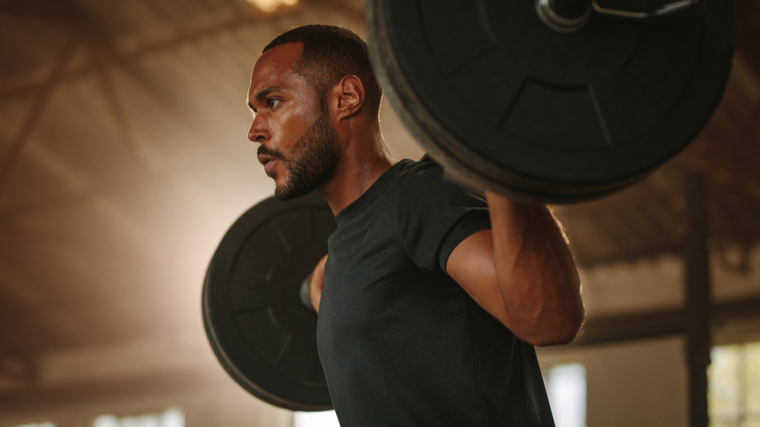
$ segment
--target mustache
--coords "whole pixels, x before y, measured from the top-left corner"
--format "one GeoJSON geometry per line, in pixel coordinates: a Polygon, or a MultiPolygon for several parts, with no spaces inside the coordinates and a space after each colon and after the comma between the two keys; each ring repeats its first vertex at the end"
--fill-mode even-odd
{"type": "Polygon", "coordinates": [[[273,157],[273,158],[282,160],[286,160],[285,156],[278,150],[272,148],[268,148],[263,145],[260,145],[257,150],[257,155],[261,155],[261,154],[273,157]]]}

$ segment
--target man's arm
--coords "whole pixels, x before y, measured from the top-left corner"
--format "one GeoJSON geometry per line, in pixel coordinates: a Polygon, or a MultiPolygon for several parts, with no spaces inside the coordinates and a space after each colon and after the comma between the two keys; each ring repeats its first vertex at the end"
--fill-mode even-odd
{"type": "Polygon", "coordinates": [[[517,336],[526,342],[535,345],[551,345],[568,343],[576,336],[585,316],[580,293],[580,283],[575,265],[559,226],[545,205],[520,203],[492,193],[486,192],[492,229],[476,232],[459,243],[451,253],[446,264],[447,273],[480,305],[499,320],[517,336]]]}

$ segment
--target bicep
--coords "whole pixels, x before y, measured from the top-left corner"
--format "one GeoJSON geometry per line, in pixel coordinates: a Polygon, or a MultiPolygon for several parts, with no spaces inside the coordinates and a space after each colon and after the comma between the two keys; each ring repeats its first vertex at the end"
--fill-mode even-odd
{"type": "Polygon", "coordinates": [[[452,251],[446,263],[447,274],[463,288],[477,304],[503,323],[506,319],[506,311],[502,294],[497,279],[495,265],[492,232],[489,228],[474,233],[462,240],[452,251]]]}

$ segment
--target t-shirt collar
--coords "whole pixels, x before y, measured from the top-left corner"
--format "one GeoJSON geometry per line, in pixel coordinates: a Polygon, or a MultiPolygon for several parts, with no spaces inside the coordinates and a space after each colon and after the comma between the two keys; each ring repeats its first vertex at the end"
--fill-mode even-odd
{"type": "Polygon", "coordinates": [[[366,190],[355,200],[338,213],[335,218],[337,224],[339,225],[351,217],[359,212],[365,207],[369,205],[385,188],[390,179],[396,174],[399,169],[410,162],[410,159],[402,159],[392,166],[385,172],[366,190]]]}

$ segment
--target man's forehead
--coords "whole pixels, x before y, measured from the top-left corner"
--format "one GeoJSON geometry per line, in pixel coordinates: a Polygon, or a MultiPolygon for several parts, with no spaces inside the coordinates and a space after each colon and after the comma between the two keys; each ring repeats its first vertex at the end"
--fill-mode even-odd
{"type": "Polygon", "coordinates": [[[263,53],[256,63],[253,70],[252,77],[252,86],[260,83],[269,85],[264,81],[269,81],[275,79],[280,79],[293,73],[293,68],[296,62],[300,57],[302,49],[302,44],[286,44],[269,49],[263,53]]]}
{"type": "Polygon", "coordinates": [[[316,99],[317,94],[314,88],[303,75],[295,72],[294,67],[300,57],[302,49],[302,44],[286,44],[267,50],[259,59],[253,70],[248,95],[248,101],[249,107],[256,111],[254,105],[265,101],[269,95],[276,94],[282,96],[287,93],[303,99],[316,99]]]}

